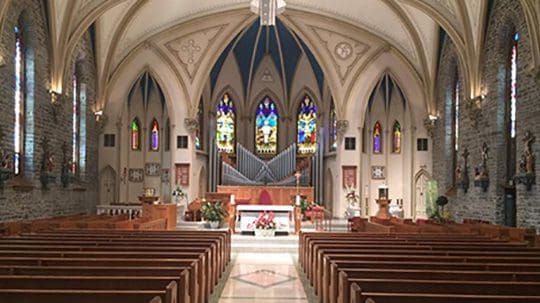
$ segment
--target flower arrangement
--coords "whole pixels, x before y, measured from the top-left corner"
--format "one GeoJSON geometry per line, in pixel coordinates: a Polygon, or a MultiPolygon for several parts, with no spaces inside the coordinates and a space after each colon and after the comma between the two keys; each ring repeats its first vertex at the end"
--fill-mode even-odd
{"type": "Polygon", "coordinates": [[[358,194],[356,194],[356,189],[349,185],[345,187],[346,193],[345,197],[349,205],[349,207],[356,207],[358,203],[360,198],[358,194]]]}
{"type": "Polygon", "coordinates": [[[187,199],[187,193],[184,191],[178,186],[172,191],[171,195],[175,198],[176,203],[177,202],[181,201],[179,200],[187,199]]]}
{"type": "Polygon", "coordinates": [[[275,230],[277,226],[275,220],[274,222],[275,214],[272,212],[268,212],[268,214],[265,210],[265,212],[260,212],[258,218],[250,225],[256,229],[273,230],[275,230]]]}

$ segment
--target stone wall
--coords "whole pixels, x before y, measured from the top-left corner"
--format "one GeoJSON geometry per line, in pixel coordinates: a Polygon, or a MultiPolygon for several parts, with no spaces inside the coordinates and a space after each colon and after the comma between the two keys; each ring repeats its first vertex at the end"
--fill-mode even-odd
{"type": "MultiPolygon", "coordinates": [[[[46,217],[64,214],[70,214],[94,211],[97,199],[97,131],[92,110],[95,98],[95,62],[89,34],[86,34],[74,52],[74,58],[68,60],[73,64],[76,55],[83,68],[82,80],[87,84],[86,133],[86,173],[79,183],[72,183],[64,188],[61,181],[62,153],[62,143],[66,143],[68,156],[72,155],[72,120],[71,89],[64,89],[65,96],[61,100],[61,106],[53,109],[49,92],[50,86],[50,46],[48,28],[42,1],[32,0],[11,1],[1,36],[0,47],[5,59],[5,65],[0,68],[0,105],[2,109],[0,123],[3,139],[0,143],[0,147],[9,152],[13,152],[14,146],[14,66],[15,38],[14,28],[22,12],[24,22],[24,38],[28,51],[27,55],[33,56],[34,80],[28,82],[28,106],[26,117],[30,125],[27,125],[25,170],[23,178],[13,178],[4,183],[3,190],[0,190],[0,221],[46,217]],[[43,153],[42,143],[46,140],[54,159],[54,166],[51,175],[56,177],[54,183],[47,185],[48,189],[44,189],[40,181],[43,153]]],[[[71,76],[67,75],[63,87],[70,87],[71,76]]]]}
{"type": "MultiPolygon", "coordinates": [[[[508,0],[499,0],[494,3],[488,23],[481,61],[482,65],[482,83],[486,98],[481,103],[481,116],[476,118],[464,103],[472,101],[463,98],[460,108],[459,136],[460,155],[466,146],[470,152],[468,170],[470,182],[469,189],[466,193],[460,188],[450,203],[450,208],[457,219],[470,218],[477,218],[503,224],[505,213],[503,201],[505,190],[508,185],[506,173],[507,161],[506,142],[505,105],[508,101],[507,74],[514,30],[519,33],[518,56],[518,90],[516,120],[516,138],[517,142],[516,167],[519,167],[519,160],[524,148],[522,141],[526,131],[531,131],[536,138],[540,138],[540,125],[538,101],[540,94],[539,85],[528,75],[527,70],[531,61],[531,49],[530,38],[520,2],[508,0]],[[481,163],[481,147],[484,142],[489,146],[489,157],[487,164],[490,180],[486,193],[480,187],[474,187],[474,167],[481,163]]],[[[523,185],[516,185],[517,225],[521,227],[534,227],[540,230],[540,206],[538,202],[540,195],[536,184],[528,192],[523,185]]],[[[440,189],[444,192],[451,187],[447,156],[449,147],[446,138],[448,131],[443,119],[437,123],[434,135],[434,161],[434,176],[439,182],[440,189]]],[[[448,115],[445,98],[453,82],[444,80],[450,76],[444,68],[456,62],[454,48],[445,44],[440,65],[438,87],[438,106],[440,118],[448,115]]],[[[536,156],[540,155],[540,144],[536,143],[532,146],[536,156]]],[[[539,168],[539,161],[536,161],[536,172],[539,168]]]]}

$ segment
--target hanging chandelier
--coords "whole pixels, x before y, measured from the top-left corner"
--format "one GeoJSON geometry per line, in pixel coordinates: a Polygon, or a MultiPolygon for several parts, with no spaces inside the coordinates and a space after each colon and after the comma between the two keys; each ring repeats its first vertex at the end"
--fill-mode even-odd
{"type": "Polygon", "coordinates": [[[260,15],[260,22],[261,26],[275,26],[276,22],[276,16],[282,13],[285,9],[286,4],[284,0],[252,0],[250,4],[251,10],[253,12],[260,15]]]}

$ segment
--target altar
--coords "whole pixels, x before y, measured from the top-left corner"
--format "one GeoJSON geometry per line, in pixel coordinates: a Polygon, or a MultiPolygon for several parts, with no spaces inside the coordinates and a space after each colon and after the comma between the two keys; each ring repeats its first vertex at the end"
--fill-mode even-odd
{"type": "Polygon", "coordinates": [[[295,225],[290,223],[294,220],[294,206],[278,205],[251,205],[237,205],[236,210],[237,214],[237,218],[239,218],[240,226],[240,232],[250,232],[254,231],[253,223],[258,217],[261,212],[273,212],[275,216],[274,220],[276,223],[276,232],[284,232],[288,233],[291,231],[291,227],[295,225]]]}

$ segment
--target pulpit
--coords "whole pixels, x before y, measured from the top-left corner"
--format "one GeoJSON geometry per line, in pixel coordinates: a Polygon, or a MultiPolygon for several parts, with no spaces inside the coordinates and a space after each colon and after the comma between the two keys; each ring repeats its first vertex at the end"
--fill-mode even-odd
{"type": "Polygon", "coordinates": [[[384,198],[382,199],[376,199],[376,203],[379,205],[379,209],[376,215],[377,218],[382,219],[389,219],[392,217],[389,211],[389,206],[391,202],[391,199],[388,199],[384,198]]]}

